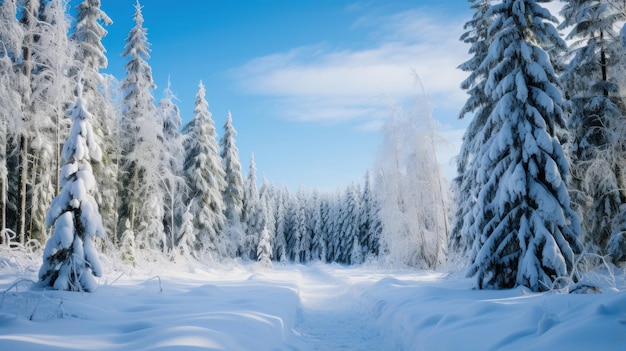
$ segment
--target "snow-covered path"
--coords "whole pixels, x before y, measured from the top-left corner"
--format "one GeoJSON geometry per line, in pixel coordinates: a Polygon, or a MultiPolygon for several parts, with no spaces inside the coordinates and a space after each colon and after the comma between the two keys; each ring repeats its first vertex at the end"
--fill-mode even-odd
{"type": "MultiPolygon", "coordinates": [[[[397,350],[398,346],[384,336],[371,312],[372,308],[362,301],[359,295],[359,286],[365,282],[354,282],[359,279],[358,275],[333,275],[323,271],[323,267],[317,267],[300,280],[299,292],[301,303],[297,320],[295,326],[295,331],[310,348],[317,351],[330,350],[397,350]]],[[[362,275],[360,278],[367,280],[362,275]]]]}

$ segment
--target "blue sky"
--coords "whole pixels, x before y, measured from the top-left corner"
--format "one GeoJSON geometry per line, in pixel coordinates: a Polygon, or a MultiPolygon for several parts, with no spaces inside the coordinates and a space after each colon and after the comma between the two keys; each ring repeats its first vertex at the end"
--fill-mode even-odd
{"type": "MultiPolygon", "coordinates": [[[[157,87],[153,95],[160,100],[169,76],[185,123],[192,117],[193,101],[200,79],[205,83],[209,105],[220,136],[229,109],[238,133],[236,140],[245,176],[251,154],[255,155],[259,179],[266,176],[273,184],[289,186],[293,191],[302,186],[309,189],[332,190],[362,179],[367,169],[372,167],[381,139],[378,128],[387,116],[387,107],[390,101],[400,104],[416,93],[411,70],[418,73],[431,100],[434,117],[442,124],[441,133],[449,141],[440,145],[439,159],[450,176],[453,168],[450,158],[455,154],[466,121],[457,121],[458,112],[467,95],[458,87],[465,74],[455,68],[467,58],[467,46],[459,40],[463,25],[471,15],[468,1],[414,1],[392,0],[340,1],[336,0],[268,1],[189,0],[174,6],[171,0],[142,0],[143,13],[153,56],[149,60],[157,87]]],[[[110,66],[104,71],[122,80],[126,59],[120,57],[128,32],[132,27],[135,0],[104,0],[101,7],[115,22],[106,28],[109,32],[104,42],[110,66]]]]}

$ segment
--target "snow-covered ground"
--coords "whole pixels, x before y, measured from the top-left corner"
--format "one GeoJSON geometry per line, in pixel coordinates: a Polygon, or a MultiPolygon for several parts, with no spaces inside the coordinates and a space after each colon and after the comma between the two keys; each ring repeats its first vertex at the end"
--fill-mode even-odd
{"type": "Polygon", "coordinates": [[[473,291],[469,280],[435,273],[385,269],[373,266],[351,267],[318,264],[277,266],[271,271],[254,264],[225,264],[210,268],[193,265],[153,264],[134,269],[117,264],[106,268],[98,289],[92,293],[77,293],[33,290],[31,281],[36,279],[40,259],[9,255],[4,250],[0,258],[0,350],[330,350],[626,350],[626,293],[623,274],[616,277],[615,287],[600,294],[531,293],[521,288],[505,291],[473,291]]]}

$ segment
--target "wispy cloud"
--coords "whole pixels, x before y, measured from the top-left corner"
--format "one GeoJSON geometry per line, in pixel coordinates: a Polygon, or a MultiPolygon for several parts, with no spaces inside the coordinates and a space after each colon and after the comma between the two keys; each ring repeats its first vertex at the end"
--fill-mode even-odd
{"type": "Polygon", "coordinates": [[[369,30],[372,45],[357,50],[337,48],[328,43],[296,48],[268,56],[256,58],[234,71],[238,86],[249,93],[266,97],[271,104],[281,106],[282,118],[301,121],[329,123],[352,121],[361,129],[377,128],[379,119],[386,116],[387,101],[403,101],[415,94],[413,71],[417,73],[422,81],[434,107],[458,105],[458,110],[467,96],[458,87],[466,75],[455,68],[467,58],[467,48],[459,40],[465,18],[450,18],[439,12],[416,9],[384,16],[364,16],[353,24],[355,28],[369,30]]]}

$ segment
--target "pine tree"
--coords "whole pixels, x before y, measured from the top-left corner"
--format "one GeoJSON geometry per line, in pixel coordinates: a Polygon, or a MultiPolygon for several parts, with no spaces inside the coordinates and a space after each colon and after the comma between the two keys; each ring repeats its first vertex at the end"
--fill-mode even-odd
{"type": "Polygon", "coordinates": [[[491,0],[468,0],[474,13],[473,18],[464,25],[466,32],[459,38],[470,46],[469,53],[473,56],[458,68],[470,74],[462,83],[461,87],[468,92],[469,97],[461,111],[460,119],[473,112],[474,116],[465,132],[461,149],[457,159],[457,177],[454,181],[456,192],[456,212],[448,243],[451,251],[463,255],[474,240],[474,234],[470,229],[473,223],[474,209],[477,197],[476,174],[471,171],[478,169],[474,163],[481,162],[475,155],[488,134],[484,126],[494,104],[490,96],[485,93],[485,86],[488,76],[490,67],[484,66],[483,62],[488,54],[490,38],[487,32],[493,20],[493,16],[487,14],[490,7],[491,0]]]}
{"type": "Polygon", "coordinates": [[[340,249],[340,254],[335,254],[336,262],[358,264],[362,263],[362,256],[360,242],[360,214],[361,210],[360,197],[360,192],[356,183],[351,183],[347,188],[345,192],[344,201],[342,205],[343,209],[342,213],[343,217],[341,221],[339,245],[340,249]],[[359,261],[353,261],[354,258],[359,261]]]}
{"type": "Polygon", "coordinates": [[[326,223],[328,210],[328,202],[325,196],[321,195],[316,196],[317,200],[314,206],[311,228],[313,228],[312,250],[311,255],[313,260],[319,260],[325,264],[327,257],[328,234],[327,232],[326,223]]]}
{"type": "Polygon", "coordinates": [[[165,233],[168,238],[168,249],[172,251],[176,243],[177,229],[182,219],[182,215],[184,210],[181,206],[185,189],[185,183],[183,175],[183,159],[179,156],[184,154],[183,138],[180,132],[182,121],[178,107],[174,102],[175,97],[172,91],[170,81],[164,92],[164,96],[160,101],[157,107],[157,120],[162,126],[162,146],[159,158],[159,172],[161,179],[160,186],[160,190],[163,194],[164,201],[163,206],[164,219],[163,220],[165,233]]]}
{"type": "Polygon", "coordinates": [[[291,248],[290,253],[291,260],[296,263],[303,263],[310,260],[310,241],[307,235],[308,231],[306,207],[306,193],[301,189],[298,193],[293,205],[294,213],[294,223],[292,227],[292,234],[290,242],[289,241],[287,246],[291,248]]]}
{"type": "Polygon", "coordinates": [[[237,133],[232,123],[232,116],[229,110],[224,127],[224,133],[220,141],[222,165],[224,170],[226,187],[223,190],[224,212],[226,220],[226,236],[229,243],[230,251],[229,255],[232,257],[240,253],[244,235],[241,222],[241,218],[243,206],[243,182],[241,172],[241,166],[235,140],[237,133]]]}
{"type": "Polygon", "coordinates": [[[85,108],[85,104],[82,98],[82,88],[79,84],[77,88],[77,101],[69,113],[73,122],[70,134],[63,148],[62,155],[65,164],[62,170],[62,191],[52,202],[46,218],[47,228],[54,226],[53,236],[46,242],[43,257],[43,263],[39,273],[40,284],[60,290],[83,291],[92,291],[97,287],[92,275],[98,277],[103,273],[97,253],[91,240],[95,236],[104,237],[105,234],[97,204],[92,195],[95,187],[95,182],[90,161],[98,161],[101,157],[101,151],[95,140],[90,122],[93,117],[85,108]]]}
{"type": "Polygon", "coordinates": [[[102,9],[100,0],[84,0],[76,6],[77,14],[71,38],[76,44],[75,59],[76,71],[80,71],[84,82],[83,95],[88,109],[95,117],[93,122],[94,134],[103,151],[102,161],[94,165],[94,173],[98,186],[96,197],[106,230],[114,242],[117,236],[117,214],[116,201],[118,184],[117,183],[117,156],[119,152],[115,144],[114,127],[117,117],[112,102],[103,91],[105,87],[105,82],[100,70],[107,67],[108,62],[102,42],[107,33],[103,26],[111,25],[112,21],[102,9]]]}
{"type": "Polygon", "coordinates": [[[182,216],[182,221],[180,233],[176,247],[179,254],[185,257],[191,256],[196,257],[198,243],[194,234],[194,219],[193,215],[190,210],[190,206],[187,206],[182,216]]]}
{"type": "Polygon", "coordinates": [[[136,262],[135,241],[135,236],[133,231],[132,231],[130,222],[127,218],[123,226],[124,230],[121,235],[120,240],[121,255],[121,259],[126,262],[130,263],[134,266],[136,262]]]}
{"type": "Polygon", "coordinates": [[[382,231],[382,225],[379,216],[379,207],[378,202],[371,189],[371,179],[368,171],[365,176],[364,188],[361,197],[360,233],[361,242],[359,243],[362,249],[362,255],[363,259],[375,257],[379,255],[379,245],[380,235],[382,231]]]}
{"type": "Polygon", "coordinates": [[[310,252],[310,260],[318,261],[321,260],[321,252],[325,250],[325,240],[326,236],[322,234],[322,228],[321,195],[317,190],[315,190],[308,201],[307,210],[308,223],[307,223],[310,252]]]}
{"type": "Polygon", "coordinates": [[[338,259],[341,254],[341,240],[342,235],[341,232],[344,208],[343,204],[342,193],[337,191],[330,195],[329,200],[328,210],[326,214],[326,220],[327,236],[328,240],[326,248],[327,248],[327,262],[339,262],[338,259]]]}
{"type": "Polygon", "coordinates": [[[17,20],[17,6],[15,0],[5,0],[0,5],[0,42],[4,45],[0,45],[0,106],[3,106],[0,110],[0,231],[0,244],[5,243],[7,231],[9,224],[7,218],[11,204],[8,202],[9,196],[9,172],[8,163],[11,157],[11,150],[15,148],[14,142],[18,139],[22,112],[20,104],[21,98],[16,83],[20,75],[18,71],[18,60],[24,35],[22,28],[17,20]]]}
{"type": "Polygon", "coordinates": [[[208,110],[208,104],[205,98],[205,86],[200,82],[195,101],[194,117],[185,126],[183,130],[185,137],[185,159],[183,167],[188,189],[188,194],[186,202],[191,206],[189,210],[194,218],[194,235],[200,248],[212,258],[227,257],[227,244],[222,234],[225,225],[224,206],[222,195],[223,190],[226,186],[224,172],[219,154],[219,147],[216,139],[217,135],[211,113],[208,110]]]}
{"type": "Polygon", "coordinates": [[[270,268],[272,267],[272,260],[271,262],[272,254],[272,250],[270,236],[269,231],[265,227],[261,233],[258,245],[256,254],[258,262],[265,267],[270,268]]]}
{"type": "Polygon", "coordinates": [[[159,192],[161,180],[157,161],[160,150],[162,135],[162,125],[157,123],[152,90],[155,86],[152,77],[152,71],[146,60],[150,57],[146,30],[143,26],[144,21],[140,5],[137,1],[134,18],[135,24],[128,35],[123,56],[127,57],[126,76],[120,85],[123,95],[120,127],[122,158],[120,164],[120,172],[121,186],[119,190],[120,208],[120,220],[130,219],[131,229],[135,234],[137,244],[141,249],[160,250],[165,248],[166,242],[163,232],[163,195],[159,192]]]}
{"type": "Polygon", "coordinates": [[[568,149],[571,162],[572,176],[570,195],[574,206],[582,220],[583,230],[582,240],[587,243],[591,250],[603,255],[607,253],[606,248],[612,232],[622,232],[618,228],[623,215],[620,211],[620,205],[626,201],[626,186],[622,169],[626,166],[626,153],[624,149],[624,118],[626,114],[620,82],[625,78],[624,63],[622,59],[623,53],[616,27],[626,20],[626,13],[618,7],[616,1],[601,0],[585,1],[567,1],[561,12],[566,20],[561,24],[561,28],[571,28],[567,39],[572,41],[569,53],[572,57],[561,79],[572,109],[568,122],[568,128],[572,137],[568,149]]]}
{"type": "Polygon", "coordinates": [[[578,218],[571,208],[566,186],[568,171],[567,161],[556,135],[556,127],[563,124],[562,99],[549,55],[543,48],[564,48],[565,44],[551,23],[556,20],[537,1],[506,0],[491,6],[486,16],[495,16],[489,33],[493,40],[490,45],[489,54],[481,66],[492,67],[484,91],[497,102],[484,126],[490,135],[475,156],[481,160],[475,185],[479,187],[477,210],[473,230],[477,233],[470,254],[469,276],[475,277],[477,288],[509,288],[520,285],[526,286],[534,291],[542,291],[563,285],[558,278],[566,276],[572,271],[575,251],[579,250],[577,239],[580,229],[578,218]]]}
{"type": "Polygon", "coordinates": [[[270,183],[266,178],[263,178],[259,192],[261,207],[266,223],[265,227],[268,231],[271,246],[275,245],[276,229],[276,204],[274,187],[270,183]]]}
{"type": "Polygon", "coordinates": [[[288,225],[288,215],[286,207],[286,203],[287,201],[281,192],[275,195],[276,206],[275,204],[275,236],[274,245],[272,245],[273,253],[273,257],[283,264],[287,263],[288,259],[287,237],[288,225]]]}
{"type": "MultiPolygon", "coordinates": [[[[252,259],[256,259],[256,254],[262,232],[266,229],[268,225],[266,215],[267,210],[264,208],[264,204],[259,195],[256,184],[256,167],[254,159],[254,155],[252,155],[250,162],[243,200],[243,208],[242,215],[246,238],[245,238],[242,252],[243,256],[252,259]]],[[[270,240],[270,234],[268,230],[267,239],[270,240]]]]}

